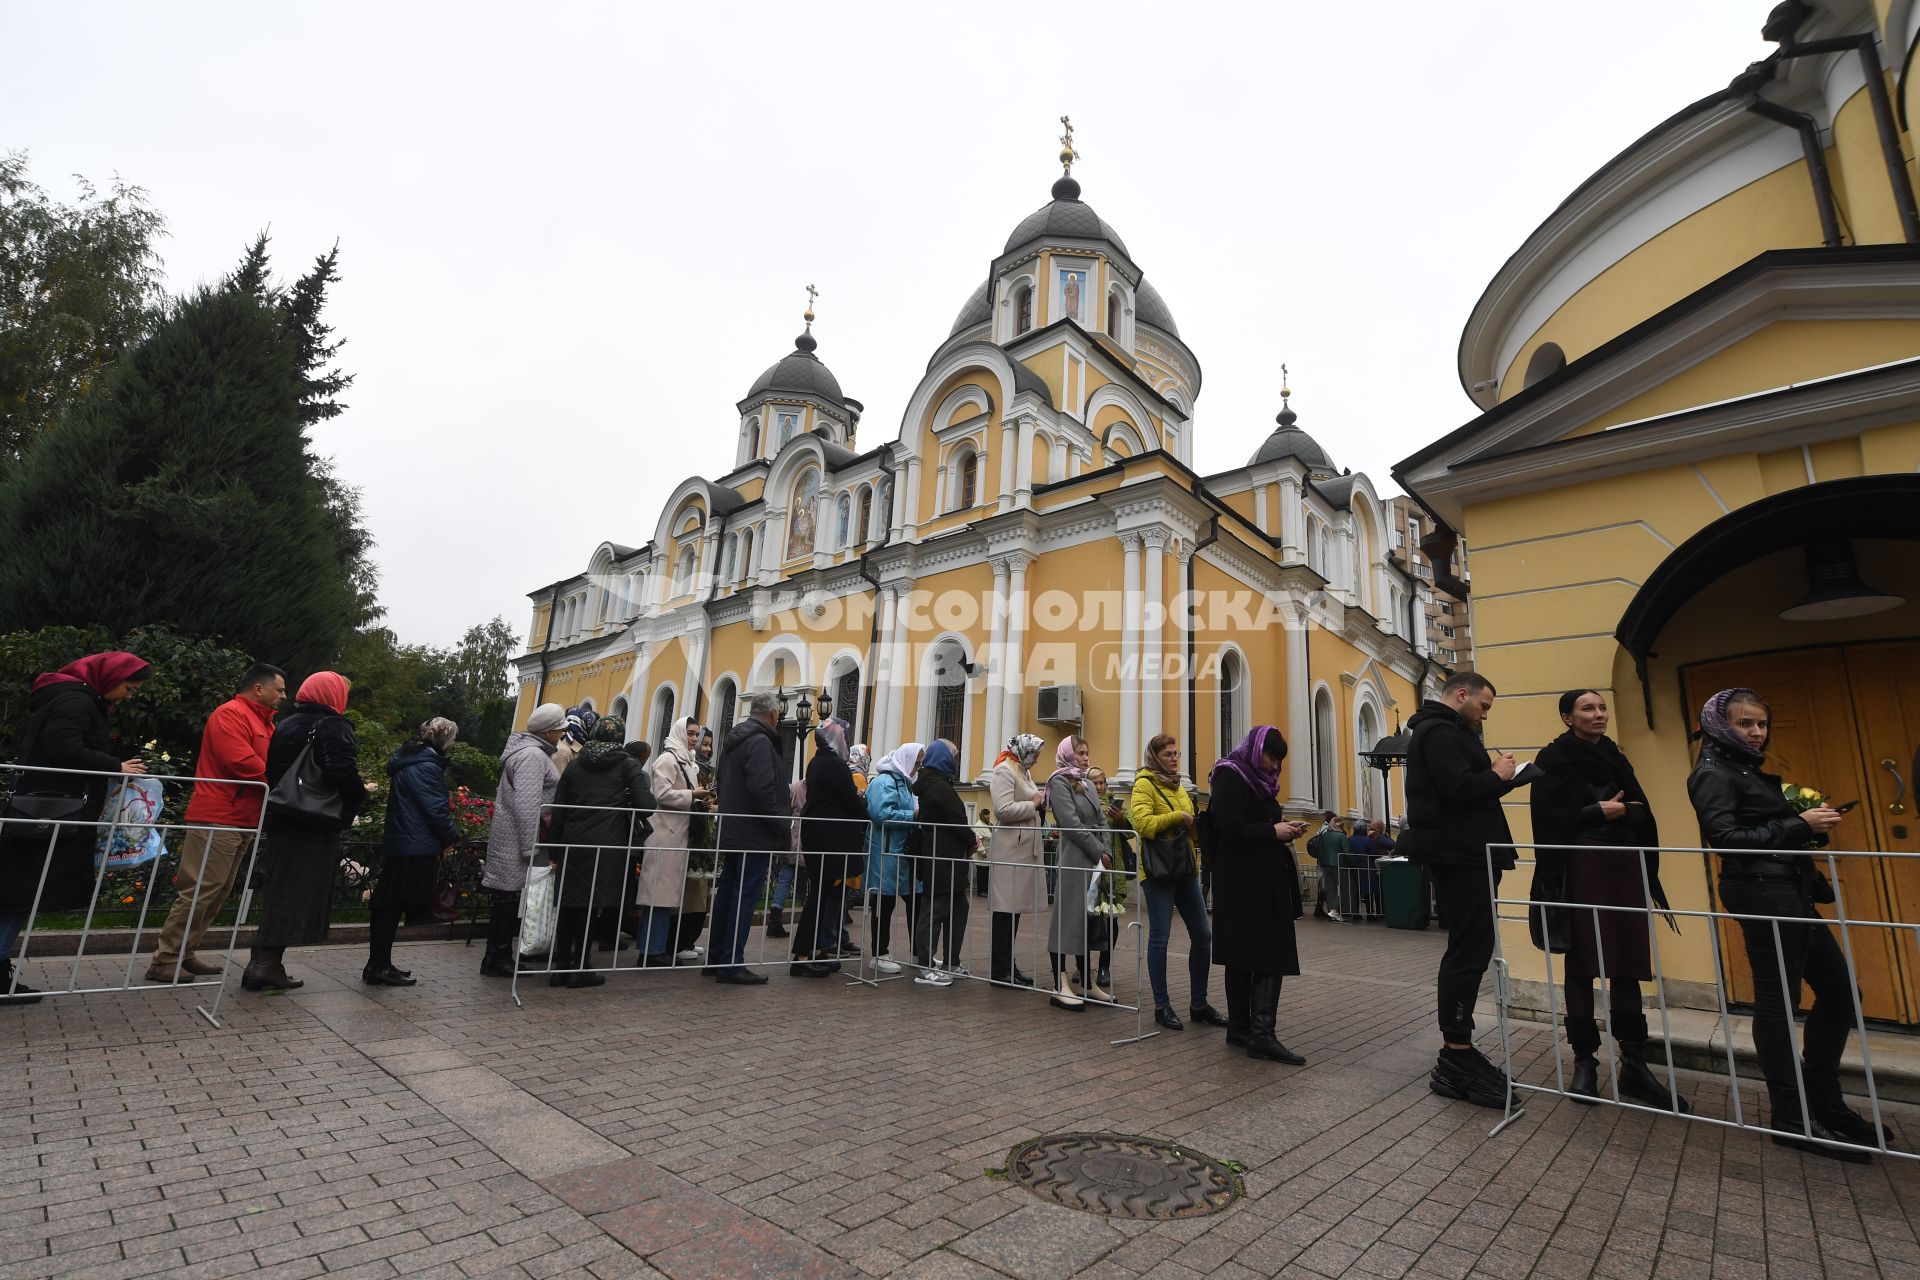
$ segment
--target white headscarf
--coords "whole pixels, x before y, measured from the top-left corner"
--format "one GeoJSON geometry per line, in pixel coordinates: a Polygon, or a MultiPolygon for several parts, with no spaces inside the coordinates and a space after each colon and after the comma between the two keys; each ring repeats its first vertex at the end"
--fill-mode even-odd
{"type": "Polygon", "coordinates": [[[878,766],[878,771],[882,773],[894,773],[910,781],[917,771],[919,759],[924,749],[922,744],[909,742],[903,745],[885,757],[878,766]]]}

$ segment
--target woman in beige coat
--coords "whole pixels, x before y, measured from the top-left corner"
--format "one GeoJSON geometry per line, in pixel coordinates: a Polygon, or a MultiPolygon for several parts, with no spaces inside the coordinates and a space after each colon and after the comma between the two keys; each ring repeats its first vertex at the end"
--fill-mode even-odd
{"type": "Polygon", "coordinates": [[[679,915],[685,908],[692,813],[708,808],[712,792],[699,785],[695,748],[702,730],[691,716],[675,725],[675,731],[653,756],[649,772],[657,808],[651,833],[645,841],[637,899],[641,911],[643,964],[672,964],[679,915]]]}
{"type": "Polygon", "coordinates": [[[1041,820],[1046,806],[1045,796],[1029,772],[1044,745],[1040,736],[1024,733],[1015,736],[998,756],[990,777],[990,794],[994,818],[988,900],[992,914],[991,978],[996,982],[1033,986],[1034,978],[1019,971],[1013,952],[1019,915],[1046,913],[1048,906],[1041,820]]]}

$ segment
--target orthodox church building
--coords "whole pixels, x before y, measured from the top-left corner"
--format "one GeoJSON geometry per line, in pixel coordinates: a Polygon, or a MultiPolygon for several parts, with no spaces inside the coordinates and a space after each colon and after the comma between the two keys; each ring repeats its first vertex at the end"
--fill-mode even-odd
{"type": "Polygon", "coordinates": [[[1050,200],[1016,224],[931,356],[890,437],[880,439],[824,361],[811,324],[734,404],[735,446],[723,474],[683,480],[638,542],[603,541],[574,573],[534,592],[529,651],[517,661],[520,723],[543,700],[625,714],[631,736],[657,741],[676,718],[692,715],[722,734],[757,690],[786,694],[797,724],[829,705],[877,755],[904,742],[955,741],[965,780],[982,778],[1010,736],[1030,730],[1050,740],[1079,731],[1111,776],[1130,778],[1154,734],[1177,736],[1189,767],[1202,772],[1255,723],[1277,724],[1293,744],[1283,790],[1290,804],[1379,817],[1402,808],[1358,756],[1395,729],[1446,671],[1429,658],[1424,615],[1433,588],[1394,553],[1394,519],[1368,476],[1341,471],[1285,404],[1271,433],[1223,422],[1204,429],[1249,435],[1247,465],[1204,478],[1192,468],[1203,374],[1167,303],[1121,236],[1081,198],[1068,133],[1050,200]]]}

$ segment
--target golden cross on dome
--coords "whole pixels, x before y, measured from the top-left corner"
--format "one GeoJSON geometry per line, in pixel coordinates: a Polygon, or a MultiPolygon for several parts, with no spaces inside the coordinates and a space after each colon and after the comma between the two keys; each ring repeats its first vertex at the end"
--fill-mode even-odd
{"type": "Polygon", "coordinates": [[[1079,158],[1079,154],[1073,143],[1073,127],[1067,114],[1059,118],[1065,133],[1060,137],[1061,147],[1059,158],[1065,173],[1070,175],[1072,163],[1079,158]]]}
{"type": "Polygon", "coordinates": [[[809,331],[815,317],[813,305],[818,296],[818,290],[810,282],[805,290],[809,297],[809,301],[803,317],[806,326],[809,331]]]}
{"type": "Polygon", "coordinates": [[[1283,379],[1283,385],[1281,389],[1281,394],[1283,398],[1283,402],[1290,397],[1288,367],[1284,362],[1282,367],[1283,379]]]}

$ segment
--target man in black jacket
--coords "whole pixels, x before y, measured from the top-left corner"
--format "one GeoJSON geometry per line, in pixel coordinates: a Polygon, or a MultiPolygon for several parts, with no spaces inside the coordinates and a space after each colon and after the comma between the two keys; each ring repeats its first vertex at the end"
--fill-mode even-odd
{"type": "Polygon", "coordinates": [[[766,975],[747,969],[743,962],[747,936],[765,884],[772,855],[790,849],[791,792],[782,768],[778,737],[779,705],[773,695],[761,693],[751,699],[748,716],[728,731],[716,775],[719,810],[716,850],[722,866],[710,917],[712,950],[704,971],[726,985],[750,985],[767,982],[766,975]]]}
{"type": "MultiPolygon", "coordinates": [[[[1438,972],[1438,1014],[1444,1044],[1429,1080],[1435,1093],[1491,1107],[1505,1106],[1508,1084],[1504,1072],[1473,1047],[1473,1008],[1493,951],[1496,928],[1488,866],[1489,846],[1511,845],[1512,838],[1500,800],[1511,788],[1517,762],[1506,752],[1490,760],[1479,730],[1491,709],[1497,690],[1484,676],[1465,671],[1452,677],[1408,722],[1411,733],[1405,782],[1409,825],[1398,850],[1429,869],[1449,939],[1438,972]]],[[[1512,848],[1493,848],[1494,877],[1515,864],[1512,848]]]]}

